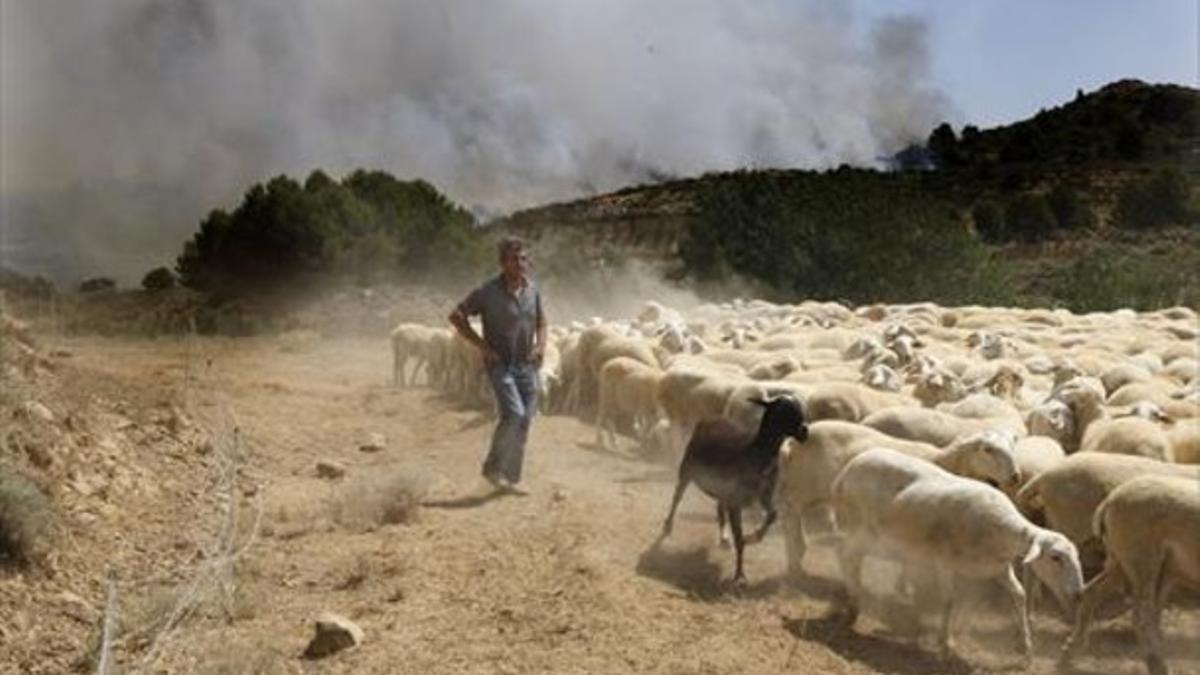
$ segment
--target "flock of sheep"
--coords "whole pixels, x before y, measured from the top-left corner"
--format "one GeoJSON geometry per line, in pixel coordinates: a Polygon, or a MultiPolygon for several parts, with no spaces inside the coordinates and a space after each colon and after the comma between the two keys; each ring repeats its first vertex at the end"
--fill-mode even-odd
{"type": "MultiPolygon", "coordinates": [[[[703,305],[684,312],[649,301],[634,319],[554,325],[542,368],[542,411],[594,420],[598,443],[612,445],[620,433],[667,457],[680,457],[703,422],[718,418],[750,437],[759,432],[765,403],[788,396],[801,403],[807,427],[768,456],[772,490],[765,501],[779,506],[790,572],[800,576],[809,546],[833,543],[846,585],[845,611],[854,618],[865,591],[859,572],[867,555],[901,563],[900,590],[940,601],[940,646],[948,649],[958,587],[972,580],[996,580],[1009,591],[1028,659],[1031,585],[1045,587],[1075,619],[1075,631],[1062,653],[1065,660],[1083,648],[1091,615],[1111,595],[1131,598],[1140,648],[1151,673],[1166,673],[1159,617],[1173,587],[1200,588],[1200,320],[1192,309],[1179,307],[1141,314],[1128,310],[1080,315],[1061,310],[968,307],[945,308],[929,303],[848,308],[835,303],[778,304],[738,301],[703,305]]],[[[425,382],[468,403],[490,407],[490,391],[474,349],[447,329],[404,323],[392,332],[396,384],[412,384],[423,370],[425,382]]]]}

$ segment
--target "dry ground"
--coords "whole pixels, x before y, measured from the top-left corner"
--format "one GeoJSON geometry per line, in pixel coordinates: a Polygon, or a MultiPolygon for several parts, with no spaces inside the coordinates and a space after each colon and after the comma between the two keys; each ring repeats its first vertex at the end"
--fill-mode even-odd
{"type": "MultiPolygon", "coordinates": [[[[821,551],[802,585],[785,581],[783,547],[778,530],[747,552],[748,589],[738,594],[728,585],[733,553],[717,547],[713,504],[693,488],[684,499],[674,536],[659,548],[654,545],[673,488],[673,468],[644,461],[631,452],[597,451],[590,426],[570,417],[540,417],[534,424],[526,466],[530,496],[491,496],[477,474],[492,424],[477,412],[459,408],[428,389],[391,389],[389,353],[383,341],[292,338],[146,341],[44,338],[45,349],[69,352],[59,383],[81,400],[119,401],[128,416],[170,400],[183,408],[198,428],[226,440],[235,424],[249,460],[240,477],[243,538],[257,503],[265,506],[261,530],[239,563],[225,612],[209,602],[163,643],[162,657],[150,672],[195,673],[962,673],[1016,668],[1015,633],[1006,613],[978,612],[958,640],[961,659],[941,660],[890,635],[884,625],[865,616],[854,631],[827,617],[835,576],[831,557],[821,551]],[[365,478],[400,471],[427,486],[424,505],[412,522],[363,527],[329,515],[329,505],[349,498],[365,478]],[[364,645],[316,662],[299,658],[321,611],[341,612],[365,629],[364,645]],[[335,460],[349,469],[341,480],[317,478],[318,460],[335,460]],[[358,449],[371,432],[386,435],[386,449],[372,454],[358,449]]],[[[0,601],[17,602],[30,636],[61,607],[19,605],[19,598],[52,597],[64,584],[96,608],[103,604],[103,571],[117,564],[128,612],[151,603],[151,576],[165,586],[186,584],[216,526],[212,454],[166,454],[150,444],[137,459],[146,480],[161,488],[83,519],[69,520],[76,571],[51,578],[8,576],[0,581],[0,601]]],[[[23,643],[20,631],[1,631],[0,672],[58,672],[45,655],[84,649],[96,629],[93,613],[85,620],[55,624],[69,634],[38,652],[23,643]]],[[[1142,672],[1127,618],[1097,626],[1093,654],[1078,661],[1079,672],[1121,675],[1142,672]]],[[[1171,660],[1178,673],[1200,673],[1200,618],[1194,608],[1166,613],[1171,660]]],[[[1044,612],[1035,622],[1036,672],[1054,672],[1053,657],[1068,633],[1064,623],[1044,612]]],[[[136,664],[146,647],[123,646],[119,661],[136,664]]],[[[52,663],[69,663],[79,654],[64,654],[52,663]]]]}

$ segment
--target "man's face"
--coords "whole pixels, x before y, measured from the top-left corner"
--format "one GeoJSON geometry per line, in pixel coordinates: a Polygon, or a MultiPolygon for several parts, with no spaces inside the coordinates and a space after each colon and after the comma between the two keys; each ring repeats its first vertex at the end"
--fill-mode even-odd
{"type": "Polygon", "coordinates": [[[523,249],[505,251],[501,260],[503,271],[506,277],[513,280],[520,279],[524,279],[528,274],[530,267],[530,262],[528,252],[523,249]]]}

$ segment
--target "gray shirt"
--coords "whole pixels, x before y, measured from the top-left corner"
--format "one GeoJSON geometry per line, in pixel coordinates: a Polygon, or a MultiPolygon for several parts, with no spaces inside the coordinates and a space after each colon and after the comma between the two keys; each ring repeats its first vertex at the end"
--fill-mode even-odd
{"type": "Polygon", "coordinates": [[[498,356],[502,364],[529,363],[539,318],[542,314],[540,292],[531,280],[514,293],[508,291],[502,274],[483,283],[473,291],[458,306],[465,316],[481,315],[483,324],[483,339],[498,356]]]}

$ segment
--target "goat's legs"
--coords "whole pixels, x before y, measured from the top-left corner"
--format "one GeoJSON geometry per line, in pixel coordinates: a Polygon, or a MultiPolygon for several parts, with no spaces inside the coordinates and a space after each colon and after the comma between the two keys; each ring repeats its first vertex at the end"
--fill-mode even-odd
{"type": "Polygon", "coordinates": [[[665,538],[671,535],[673,525],[673,520],[678,506],[686,489],[691,481],[691,477],[681,468],[680,473],[667,518],[664,522],[661,538],[665,538]]]}
{"type": "Polygon", "coordinates": [[[743,569],[743,554],[745,542],[743,534],[741,514],[741,509],[736,507],[726,509],[732,531],[736,552],[736,567],[734,579],[734,584],[744,584],[746,580],[743,569]]]}
{"type": "Polygon", "coordinates": [[[760,526],[747,540],[751,543],[757,543],[762,541],[770,527],[775,521],[777,517],[777,513],[773,503],[773,496],[769,491],[760,497],[760,502],[764,510],[765,514],[764,520],[760,526]]]}
{"type": "Polygon", "coordinates": [[[727,529],[726,511],[719,502],[716,507],[719,530],[719,545],[723,548],[728,548],[731,543],[730,535],[727,529]]]}

